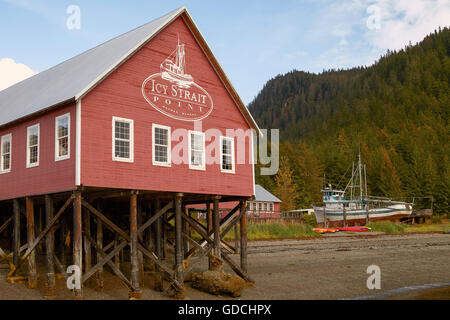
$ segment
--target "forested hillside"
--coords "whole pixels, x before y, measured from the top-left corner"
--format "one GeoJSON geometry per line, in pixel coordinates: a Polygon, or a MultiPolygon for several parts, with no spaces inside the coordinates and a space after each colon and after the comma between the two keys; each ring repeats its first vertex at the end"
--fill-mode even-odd
{"type": "MultiPolygon", "coordinates": [[[[437,213],[446,214],[450,212],[449,128],[448,117],[450,109],[450,29],[445,28],[427,36],[422,42],[414,46],[410,45],[398,52],[389,52],[371,67],[346,70],[334,70],[316,74],[294,71],[270,80],[248,108],[262,128],[279,128],[281,136],[281,163],[279,175],[271,177],[260,176],[257,169],[257,181],[272,191],[284,201],[283,209],[299,208],[321,203],[321,190],[324,173],[327,181],[344,188],[348,177],[341,179],[351,162],[357,160],[357,154],[360,147],[363,162],[367,164],[367,178],[370,194],[391,197],[433,196],[435,200],[434,208],[437,213]]],[[[430,205],[425,199],[416,199],[417,207],[430,205]]]]}

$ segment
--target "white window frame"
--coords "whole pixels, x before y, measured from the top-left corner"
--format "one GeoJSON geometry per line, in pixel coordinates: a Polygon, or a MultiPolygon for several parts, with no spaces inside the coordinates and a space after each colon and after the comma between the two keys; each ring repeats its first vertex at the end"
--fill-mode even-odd
{"type": "Polygon", "coordinates": [[[70,112],[66,114],[62,115],[55,118],[55,161],[61,161],[65,160],[70,159],[70,112]],[[68,134],[67,136],[68,140],[68,144],[67,151],[68,151],[67,155],[61,156],[59,156],[59,141],[60,137],[58,137],[58,121],[64,119],[64,118],[68,118],[68,134]]]}
{"type": "Polygon", "coordinates": [[[31,168],[39,166],[40,156],[40,125],[39,123],[34,125],[27,128],[27,134],[26,163],[26,168],[31,168]],[[37,162],[35,163],[30,163],[30,151],[29,153],[30,147],[30,131],[34,129],[37,128],[38,130],[37,152],[37,162]]]}
{"type": "Polygon", "coordinates": [[[221,136],[220,139],[220,168],[222,173],[236,174],[235,173],[235,142],[234,138],[221,136]],[[232,168],[231,170],[223,169],[223,142],[226,140],[231,141],[231,146],[232,154],[231,152],[232,160],[232,168]]]}
{"type": "Polygon", "coordinates": [[[169,167],[171,167],[171,127],[166,126],[157,124],[152,124],[152,162],[154,166],[169,167]],[[163,130],[167,130],[168,137],[167,152],[167,162],[164,162],[156,161],[156,146],[155,139],[156,137],[155,132],[157,128],[163,130]]]}
{"type": "Polygon", "coordinates": [[[274,210],[274,203],[269,203],[269,208],[271,213],[272,212],[273,214],[274,210]]]}
{"type": "Polygon", "coordinates": [[[113,161],[119,162],[132,163],[134,162],[134,120],[114,116],[112,119],[112,157],[113,161]],[[124,122],[129,123],[130,127],[130,136],[129,143],[130,147],[129,154],[129,158],[116,157],[115,152],[115,144],[116,140],[115,133],[115,126],[116,122],[124,122]]]}
{"type": "Polygon", "coordinates": [[[12,162],[12,134],[5,134],[7,135],[3,135],[0,140],[0,174],[3,174],[11,172],[12,162]],[[10,147],[9,154],[9,168],[5,170],[4,169],[3,157],[4,153],[3,146],[5,140],[9,140],[10,147]]]}
{"type": "Polygon", "coordinates": [[[193,170],[206,171],[206,148],[205,137],[205,133],[196,131],[189,131],[188,134],[189,134],[188,139],[188,145],[189,169],[193,170]],[[201,166],[197,166],[193,164],[192,165],[191,152],[192,140],[191,138],[192,134],[197,135],[201,135],[203,140],[203,147],[202,160],[202,164],[201,166]]]}

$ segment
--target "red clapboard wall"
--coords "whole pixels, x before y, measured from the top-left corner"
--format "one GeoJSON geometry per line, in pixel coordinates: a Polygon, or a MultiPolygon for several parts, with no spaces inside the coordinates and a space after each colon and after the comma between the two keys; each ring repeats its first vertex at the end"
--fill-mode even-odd
{"type": "Polygon", "coordinates": [[[72,190],[75,188],[75,118],[76,108],[74,103],[57,110],[10,127],[5,128],[0,130],[0,137],[8,134],[12,134],[11,172],[0,174],[0,200],[72,190]],[[59,116],[70,113],[70,159],[59,161],[55,161],[55,118],[59,116]],[[30,168],[26,168],[27,128],[38,123],[40,124],[40,153],[39,166],[30,168]]]}
{"type": "MultiPolygon", "coordinates": [[[[114,188],[176,192],[227,195],[234,196],[252,196],[254,191],[253,187],[253,167],[251,163],[251,136],[246,136],[244,150],[238,149],[238,142],[235,138],[235,154],[237,159],[239,153],[245,153],[245,164],[235,164],[235,174],[221,173],[220,164],[207,165],[205,171],[190,170],[188,164],[172,164],[171,168],[154,166],[152,162],[152,123],[169,126],[174,130],[180,128],[194,131],[194,123],[174,119],[155,110],[142,96],[142,84],[150,75],[160,72],[160,65],[175,49],[179,40],[185,45],[187,71],[194,77],[196,83],[208,92],[214,103],[214,109],[208,117],[202,120],[202,130],[215,129],[220,131],[222,136],[226,136],[226,129],[235,129],[248,130],[249,126],[237,106],[183,19],[178,17],[85,96],[81,102],[81,153],[80,184],[87,187],[114,188]],[[134,163],[113,162],[112,157],[112,116],[134,120],[134,163]]],[[[72,103],[11,126],[0,129],[0,136],[12,133],[12,168],[10,173],[0,174],[0,200],[74,190],[76,186],[76,118],[76,104],[72,103]],[[55,118],[70,112],[70,159],[55,162],[55,118]],[[39,166],[26,169],[27,127],[40,123],[40,157],[39,166]]],[[[216,141],[209,142],[207,137],[206,145],[220,142],[216,141]]],[[[172,148],[178,142],[172,140],[172,148]]],[[[186,151],[188,146],[185,140],[186,151]]]]}
{"type": "Polygon", "coordinates": [[[178,128],[194,131],[194,123],[174,119],[155,110],[143,97],[141,88],[143,83],[150,75],[160,72],[160,65],[176,48],[178,40],[185,45],[187,71],[194,77],[195,81],[209,93],[214,103],[213,111],[202,123],[202,131],[209,129],[219,129],[225,137],[226,129],[239,129],[248,130],[249,126],[187,26],[180,16],[170,24],[82,99],[81,180],[82,185],[90,187],[102,187],[194,193],[246,196],[253,196],[253,166],[249,163],[251,138],[246,139],[246,164],[236,164],[236,174],[221,173],[220,164],[207,165],[205,171],[190,170],[188,164],[174,165],[169,168],[152,166],[152,123],[169,126],[174,130],[178,128]],[[134,163],[112,162],[112,116],[134,120],[134,163]]]}

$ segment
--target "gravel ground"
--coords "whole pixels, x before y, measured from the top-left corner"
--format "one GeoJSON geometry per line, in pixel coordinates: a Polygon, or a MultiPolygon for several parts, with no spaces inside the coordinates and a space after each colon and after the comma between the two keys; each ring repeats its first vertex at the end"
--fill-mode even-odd
{"type": "MultiPolygon", "coordinates": [[[[255,285],[244,290],[241,299],[267,300],[278,299],[284,300],[295,299],[342,299],[362,297],[379,294],[391,290],[406,287],[450,282],[450,234],[406,234],[404,235],[384,235],[334,236],[311,240],[258,241],[249,243],[249,273],[255,281],[255,285]],[[381,270],[381,290],[368,290],[366,286],[368,275],[366,271],[369,265],[378,265],[381,270]]],[[[45,270],[40,270],[39,289],[27,289],[24,283],[10,284],[5,281],[7,270],[0,265],[0,299],[42,299],[45,270]]],[[[104,292],[95,291],[93,284],[84,289],[85,299],[128,299],[127,290],[118,279],[106,273],[104,292]]],[[[167,299],[165,295],[151,290],[151,276],[146,276],[142,299],[167,299]]],[[[187,283],[186,288],[187,299],[229,299],[226,297],[216,297],[194,290],[187,283]]],[[[57,283],[57,299],[71,299],[71,294],[64,287],[64,279],[59,279],[57,283]]],[[[436,289],[436,294],[428,294],[435,299],[449,299],[449,287],[436,289]]],[[[411,292],[389,298],[398,298],[413,299],[418,296],[411,292]]],[[[206,269],[206,263],[198,267],[198,271],[206,269]]]]}

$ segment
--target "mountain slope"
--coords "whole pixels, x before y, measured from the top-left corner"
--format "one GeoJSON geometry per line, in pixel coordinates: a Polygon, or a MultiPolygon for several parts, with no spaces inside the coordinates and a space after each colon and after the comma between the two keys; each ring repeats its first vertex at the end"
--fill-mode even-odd
{"type": "MultiPolygon", "coordinates": [[[[280,128],[282,141],[281,154],[289,160],[284,163],[295,170],[295,178],[297,206],[311,205],[300,198],[305,194],[316,202],[320,201],[320,182],[306,188],[301,178],[310,167],[298,162],[300,150],[309,156],[308,163],[317,163],[311,174],[322,176],[325,172],[328,181],[338,182],[361,148],[363,160],[367,164],[368,182],[371,194],[397,197],[434,196],[436,213],[449,213],[450,180],[449,159],[449,131],[448,116],[450,108],[450,29],[445,28],[429,35],[420,43],[396,52],[389,52],[371,67],[332,71],[316,74],[294,71],[270,80],[248,108],[262,128],[280,128]]],[[[276,177],[258,177],[258,181],[276,192],[276,177]]],[[[426,199],[416,199],[417,206],[430,206],[426,199]]],[[[338,184],[345,188],[345,179],[338,184]]]]}

